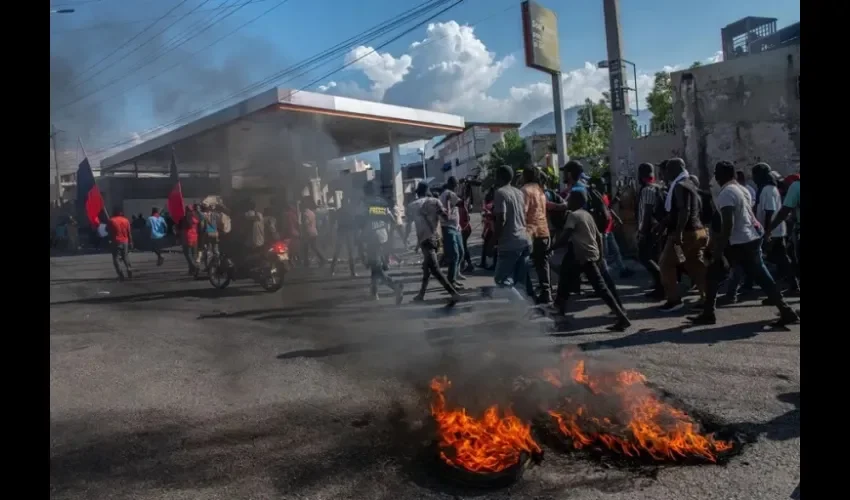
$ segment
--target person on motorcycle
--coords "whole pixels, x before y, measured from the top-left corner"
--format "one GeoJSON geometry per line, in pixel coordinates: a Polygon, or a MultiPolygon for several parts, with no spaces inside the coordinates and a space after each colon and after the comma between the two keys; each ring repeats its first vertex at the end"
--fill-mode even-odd
{"type": "Polygon", "coordinates": [[[396,304],[400,304],[403,299],[403,284],[394,282],[387,274],[384,267],[391,228],[397,219],[391,206],[386,200],[375,194],[373,182],[369,182],[364,187],[364,199],[360,211],[361,238],[365,246],[367,257],[367,264],[371,272],[370,294],[374,299],[378,300],[378,283],[382,282],[392,289],[395,296],[396,304]]]}

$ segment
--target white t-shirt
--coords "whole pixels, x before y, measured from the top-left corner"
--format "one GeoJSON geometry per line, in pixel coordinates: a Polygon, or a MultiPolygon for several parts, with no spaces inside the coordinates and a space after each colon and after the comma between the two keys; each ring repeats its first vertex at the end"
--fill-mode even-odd
{"type": "Polygon", "coordinates": [[[730,235],[729,244],[734,245],[749,243],[762,237],[761,232],[757,229],[757,225],[761,226],[755,219],[755,215],[752,210],[752,199],[747,189],[734,181],[729,181],[721,190],[715,201],[718,209],[722,211],[724,207],[734,207],[734,217],[732,230],[730,235]]]}
{"type": "MultiPolygon", "coordinates": [[[[781,196],[777,187],[771,185],[767,185],[761,190],[756,211],[757,218],[766,228],[765,212],[772,211],[774,216],[781,209],[782,205],[781,196]]],[[[779,238],[786,236],[786,224],[783,222],[775,228],[771,234],[772,237],[779,238]]]]}

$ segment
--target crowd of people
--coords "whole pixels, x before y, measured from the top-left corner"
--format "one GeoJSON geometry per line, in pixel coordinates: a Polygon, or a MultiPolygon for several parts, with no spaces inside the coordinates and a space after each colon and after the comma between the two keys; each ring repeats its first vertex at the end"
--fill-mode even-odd
{"type": "MultiPolygon", "coordinates": [[[[782,178],[764,162],[751,167],[755,187],[749,186],[731,162],[720,162],[715,166],[710,189],[701,189],[699,179],[689,173],[683,160],[674,157],[657,166],[647,163],[639,165],[634,211],[637,219],[637,243],[639,259],[653,280],[645,297],[661,302],[658,310],[671,313],[686,307],[681,295],[683,288],[694,288],[700,299],[689,306],[698,313],[688,319],[696,324],[716,324],[716,306],[735,302],[741,286],[751,288],[756,283],[768,297],[762,303],[779,309],[778,326],[799,322],[799,315],[786,304],[782,288],[766,265],[765,256],[775,265],[777,278],[787,286],[786,294],[800,295],[800,174],[782,178]],[[718,290],[725,281],[726,293],[718,300],[718,290]],[[683,287],[683,278],[687,276],[689,284],[683,287]]],[[[569,296],[579,292],[583,277],[611,310],[616,319],[610,330],[622,331],[632,326],[609,268],[614,266],[623,279],[634,273],[622,260],[613,230],[620,219],[611,207],[619,202],[619,195],[610,200],[602,183],[585,175],[583,164],[571,160],[562,169],[568,188],[558,196],[544,189],[539,168],[524,168],[519,182],[510,166],[499,167],[495,174],[496,186],[485,196],[483,212],[484,240],[480,266],[493,270],[496,286],[511,290],[509,296],[550,308],[554,315],[566,315],[569,296]],[[557,289],[553,296],[550,283],[550,255],[563,248],[557,289]],[[492,266],[486,266],[489,253],[494,253],[492,266]],[[531,269],[537,276],[537,289],[533,285],[531,269]]],[[[418,199],[407,207],[408,224],[415,224],[424,263],[422,286],[415,300],[423,299],[430,276],[437,278],[454,303],[458,297],[457,269],[466,247],[457,231],[467,201],[455,195],[456,181],[451,178],[440,198],[432,197],[424,184],[417,189],[418,199]],[[438,226],[442,229],[448,273],[444,276],[437,262],[438,226]]]]}
{"type": "MultiPolygon", "coordinates": [[[[633,194],[638,260],[651,278],[645,298],[659,302],[659,310],[671,314],[686,307],[682,290],[695,290],[700,300],[686,306],[697,313],[689,318],[695,324],[715,324],[718,306],[735,303],[742,291],[758,285],[766,296],[762,304],[779,309],[778,325],[797,323],[800,316],[785,302],[785,296],[800,294],[800,175],[780,176],[764,162],[751,166],[752,187],[731,162],[718,162],[706,189],[679,158],[672,158],[656,166],[645,162],[638,167],[638,183],[633,194]],[[724,282],[726,293],[718,297],[724,282]]],[[[155,207],[149,217],[135,216],[130,221],[116,208],[105,225],[117,275],[122,280],[133,276],[129,255],[141,230],[161,266],[164,261],[163,249],[169,235],[177,235],[190,274],[197,277],[222,250],[232,256],[254,256],[274,241],[287,241],[294,264],[309,268],[312,259],[334,273],[345,249],[350,275],[356,276],[356,261],[362,262],[370,271],[370,296],[378,298],[381,286],[388,288],[398,304],[403,300],[403,286],[387,274],[393,255],[393,238],[400,238],[406,247],[412,231],[422,259],[422,281],[413,302],[423,301],[432,277],[440,283],[452,305],[460,299],[465,275],[476,269],[469,251],[471,190],[452,176],[437,195],[423,182],[416,187],[416,198],[405,207],[406,222],[387,200],[376,194],[373,183],[367,183],[362,193],[347,193],[339,207],[328,210],[307,197],[296,204],[286,202],[260,211],[249,201],[235,211],[221,204],[186,206],[183,218],[171,223],[155,207]],[[327,241],[333,241],[332,258],[326,260],[327,241]]],[[[506,291],[506,296],[542,307],[559,316],[567,315],[569,298],[580,292],[585,280],[616,318],[610,329],[621,332],[631,326],[628,312],[620,297],[612,270],[623,280],[635,273],[623,260],[615,236],[615,227],[622,222],[614,208],[624,203],[619,193],[611,198],[602,179],[588,177],[581,162],[570,161],[561,169],[567,186],[560,194],[546,188],[541,170],[527,167],[518,176],[508,165],[495,169],[495,185],[485,194],[482,212],[482,252],[478,267],[493,271],[496,289],[506,291]],[[557,268],[558,284],[553,291],[550,262],[554,252],[564,254],[557,268]]]]}

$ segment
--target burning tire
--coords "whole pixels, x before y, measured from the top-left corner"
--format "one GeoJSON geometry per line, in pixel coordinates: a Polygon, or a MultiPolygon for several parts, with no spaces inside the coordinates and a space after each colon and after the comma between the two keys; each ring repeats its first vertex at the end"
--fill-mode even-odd
{"type": "Polygon", "coordinates": [[[530,424],[524,423],[507,409],[502,411],[495,405],[488,408],[480,418],[469,416],[464,408],[449,409],[446,402],[445,391],[451,387],[451,382],[446,377],[434,378],[430,385],[433,398],[431,413],[437,427],[437,439],[434,445],[434,456],[442,475],[448,480],[468,486],[485,487],[505,486],[519,479],[530,462],[542,460],[542,450],[532,437],[530,424]]]}

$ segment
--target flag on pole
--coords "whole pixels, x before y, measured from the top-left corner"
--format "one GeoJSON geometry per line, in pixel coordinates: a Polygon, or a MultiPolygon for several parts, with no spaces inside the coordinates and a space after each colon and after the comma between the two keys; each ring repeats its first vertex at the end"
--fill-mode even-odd
{"type": "Polygon", "coordinates": [[[167,208],[170,215],[175,223],[179,223],[183,218],[185,214],[184,209],[184,199],[182,193],[182,189],[179,177],[174,150],[172,149],[170,172],[171,178],[174,183],[173,187],[167,198],[167,208]]]}
{"type": "Polygon", "coordinates": [[[78,166],[77,175],[77,202],[80,208],[84,209],[88,220],[92,227],[98,227],[100,223],[106,221],[100,219],[101,215],[105,210],[105,203],[97,185],[87,156],[86,156],[78,166]]]}

